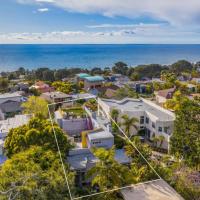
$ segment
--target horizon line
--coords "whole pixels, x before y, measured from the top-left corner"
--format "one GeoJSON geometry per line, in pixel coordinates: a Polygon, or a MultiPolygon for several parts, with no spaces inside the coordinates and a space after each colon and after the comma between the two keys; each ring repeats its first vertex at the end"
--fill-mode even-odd
{"type": "Polygon", "coordinates": [[[200,45],[200,43],[0,43],[0,45],[200,45]]]}

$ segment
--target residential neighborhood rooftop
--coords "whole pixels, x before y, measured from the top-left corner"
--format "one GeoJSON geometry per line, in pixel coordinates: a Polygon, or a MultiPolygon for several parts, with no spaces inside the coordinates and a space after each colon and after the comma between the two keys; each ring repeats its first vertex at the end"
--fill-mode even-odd
{"type": "Polygon", "coordinates": [[[80,78],[84,78],[90,76],[92,76],[86,73],[78,73],[80,74],[75,75],[80,78]]]}
{"type": "Polygon", "coordinates": [[[27,124],[31,117],[31,115],[15,115],[15,117],[11,118],[9,118],[5,120],[0,121],[0,139],[2,136],[1,134],[4,134],[8,133],[10,129],[19,127],[20,126],[27,124]]]}
{"type": "Polygon", "coordinates": [[[107,99],[101,99],[102,101],[111,107],[118,109],[119,109],[125,112],[138,111],[148,112],[156,117],[161,121],[170,121],[174,120],[174,114],[171,112],[162,108],[147,100],[143,99],[136,99],[126,98],[120,101],[107,99]]]}
{"type": "Polygon", "coordinates": [[[64,98],[71,97],[71,95],[63,93],[64,92],[57,91],[54,91],[50,92],[46,92],[42,94],[50,97],[53,98],[64,98]]]}
{"type": "Polygon", "coordinates": [[[90,132],[88,135],[89,140],[104,139],[110,138],[114,138],[114,136],[108,131],[101,129],[103,130],[98,131],[94,131],[96,130],[90,132]]]}
{"type": "MultiPolygon", "coordinates": [[[[80,149],[75,151],[77,152],[73,153],[67,157],[67,160],[70,165],[72,170],[83,170],[87,169],[88,164],[94,164],[99,161],[98,160],[89,149],[80,149]]],[[[120,163],[122,164],[126,164],[130,162],[130,157],[129,159],[124,150],[125,149],[117,149],[115,152],[115,160],[120,163]]]]}
{"type": "Polygon", "coordinates": [[[103,81],[104,81],[104,78],[101,76],[87,76],[89,77],[85,77],[85,81],[86,80],[90,82],[103,81]]]}
{"type": "Polygon", "coordinates": [[[89,99],[96,98],[96,96],[92,94],[88,93],[80,93],[72,95],[73,99],[89,99]]]}
{"type": "Polygon", "coordinates": [[[169,94],[170,93],[171,93],[175,92],[175,88],[171,88],[169,89],[161,90],[157,91],[157,93],[158,95],[163,97],[168,98],[169,94]]]}
{"type": "Polygon", "coordinates": [[[0,94],[0,99],[9,98],[17,97],[21,97],[22,96],[19,92],[15,92],[13,93],[6,93],[0,94]]]}
{"type": "Polygon", "coordinates": [[[170,186],[163,180],[159,179],[148,183],[144,183],[138,184],[134,186],[134,185],[130,188],[125,189],[121,190],[124,200],[183,200],[183,198],[170,186]]]}

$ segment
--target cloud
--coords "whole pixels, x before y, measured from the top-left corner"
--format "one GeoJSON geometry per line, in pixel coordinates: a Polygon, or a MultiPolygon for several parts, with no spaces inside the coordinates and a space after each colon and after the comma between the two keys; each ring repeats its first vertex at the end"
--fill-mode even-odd
{"type": "Polygon", "coordinates": [[[56,1],[52,0],[35,0],[36,2],[43,3],[54,3],[56,1]]]}
{"type": "Polygon", "coordinates": [[[133,28],[122,29],[98,31],[56,31],[40,33],[41,32],[35,33],[31,33],[27,32],[21,33],[0,33],[0,43],[58,43],[65,44],[63,43],[69,44],[96,43],[157,43],[200,43],[200,33],[191,31],[176,30],[171,27],[161,26],[153,27],[155,26],[149,26],[141,25],[133,28]]]}
{"type": "Polygon", "coordinates": [[[36,10],[39,12],[48,12],[50,10],[47,8],[40,8],[36,10]]]}
{"type": "Polygon", "coordinates": [[[33,3],[45,4],[47,3],[64,9],[68,11],[74,12],[85,13],[95,13],[110,17],[119,16],[123,16],[132,18],[142,16],[147,16],[161,20],[167,21],[171,24],[178,24],[178,25],[195,23],[198,24],[200,23],[200,1],[198,0],[161,0],[117,0],[101,0],[97,1],[93,0],[18,0],[19,2],[28,3],[32,2],[33,3]]]}
{"type": "Polygon", "coordinates": [[[148,24],[141,23],[137,24],[105,24],[89,25],[85,26],[88,28],[118,28],[116,29],[121,28],[119,29],[124,28],[150,28],[150,27],[154,28],[159,27],[166,24],[162,23],[164,24],[159,23],[161,24],[148,24]]]}

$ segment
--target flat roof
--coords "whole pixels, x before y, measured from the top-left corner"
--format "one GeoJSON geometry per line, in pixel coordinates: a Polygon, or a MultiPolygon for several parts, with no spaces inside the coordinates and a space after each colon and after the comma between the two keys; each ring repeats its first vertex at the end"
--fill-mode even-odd
{"type": "Polygon", "coordinates": [[[78,76],[80,78],[84,78],[90,76],[92,76],[86,73],[80,73],[75,76],[78,76]]]}
{"type": "Polygon", "coordinates": [[[109,106],[117,109],[123,111],[131,112],[131,111],[135,112],[136,111],[141,111],[149,113],[155,116],[161,121],[172,121],[175,119],[174,114],[167,110],[157,105],[150,101],[141,99],[136,99],[126,98],[120,101],[107,99],[100,99],[109,106]]]}
{"type": "Polygon", "coordinates": [[[156,180],[146,183],[144,183],[138,184],[134,186],[134,185],[130,188],[128,188],[121,190],[122,195],[124,199],[125,200],[184,200],[174,189],[163,180],[161,179],[157,180],[156,180]]]}
{"type": "MultiPolygon", "coordinates": [[[[74,170],[87,170],[87,167],[90,162],[90,164],[94,164],[99,161],[98,160],[93,154],[90,150],[91,149],[79,149],[78,151],[77,149],[77,154],[75,153],[72,154],[67,157],[67,160],[70,165],[71,169],[74,170]]],[[[125,153],[124,149],[116,149],[115,154],[115,160],[120,163],[123,164],[125,164],[130,163],[130,159],[131,160],[125,153]]]]}
{"type": "Polygon", "coordinates": [[[88,93],[80,93],[76,94],[72,95],[72,96],[75,100],[78,99],[85,99],[96,98],[96,96],[92,94],[88,93]]]}
{"type": "Polygon", "coordinates": [[[89,135],[87,135],[89,139],[89,140],[104,139],[114,138],[114,136],[109,131],[103,130],[99,130],[101,131],[94,131],[87,134],[89,135]]]}
{"type": "Polygon", "coordinates": [[[41,94],[43,95],[50,96],[48,97],[55,98],[63,98],[72,97],[72,95],[66,94],[62,92],[58,91],[53,91],[55,92],[48,92],[41,94]]]}
{"type": "Polygon", "coordinates": [[[21,97],[23,96],[17,92],[13,92],[15,93],[6,93],[0,94],[0,99],[8,98],[21,97]]]}
{"type": "Polygon", "coordinates": [[[89,77],[85,77],[85,81],[86,80],[90,82],[100,81],[104,81],[104,78],[101,76],[87,76],[89,77]]]}
{"type": "MultiPolygon", "coordinates": [[[[97,158],[93,155],[91,151],[90,152],[88,148],[88,151],[84,151],[83,153],[80,153],[72,155],[68,156],[67,159],[68,163],[70,164],[70,168],[73,170],[85,170],[87,168],[87,164],[88,162],[93,163],[97,162],[97,158]]],[[[84,149],[80,149],[80,151],[81,152],[81,150],[85,150],[84,149]]]]}

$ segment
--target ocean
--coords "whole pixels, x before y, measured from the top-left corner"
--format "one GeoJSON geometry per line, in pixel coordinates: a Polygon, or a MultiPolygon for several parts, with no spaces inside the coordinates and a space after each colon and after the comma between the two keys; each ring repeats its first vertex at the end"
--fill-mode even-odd
{"type": "Polygon", "coordinates": [[[68,68],[72,67],[91,68],[98,67],[102,68],[107,67],[112,67],[115,62],[122,61],[126,63],[130,66],[136,66],[142,64],[149,64],[153,63],[164,64],[170,64],[180,59],[185,59],[189,61],[200,61],[200,45],[172,45],[158,44],[154,45],[146,44],[124,44],[86,45],[56,45],[51,44],[47,45],[35,45],[37,44],[29,45],[12,45],[2,44],[0,47],[0,71],[10,71],[15,70],[20,67],[23,67],[27,69],[34,69],[40,67],[48,67],[54,69],[62,68],[66,67],[68,68]]]}

